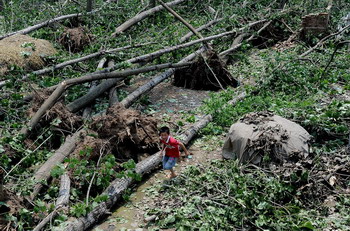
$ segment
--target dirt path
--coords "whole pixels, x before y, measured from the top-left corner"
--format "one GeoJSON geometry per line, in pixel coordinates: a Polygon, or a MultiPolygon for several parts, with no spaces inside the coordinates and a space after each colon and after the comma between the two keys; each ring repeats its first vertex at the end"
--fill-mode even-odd
{"type": "MultiPolygon", "coordinates": [[[[151,93],[148,98],[151,103],[153,112],[152,116],[159,118],[161,124],[170,126],[173,130],[177,130],[175,135],[186,129],[193,124],[188,122],[183,115],[200,106],[203,100],[208,97],[208,92],[204,91],[197,91],[174,87],[169,83],[165,82],[156,87],[151,93]],[[176,125],[182,120],[183,126],[176,125]]],[[[167,180],[164,171],[158,170],[150,175],[147,179],[135,187],[135,191],[131,193],[129,201],[116,208],[110,216],[104,221],[92,229],[93,231],[140,230],[147,230],[142,228],[145,224],[144,217],[145,210],[148,206],[152,206],[153,202],[152,198],[146,195],[145,190],[152,190],[154,186],[167,180]]],[[[221,148],[215,140],[206,140],[202,138],[195,141],[189,150],[193,153],[192,159],[186,159],[177,164],[175,170],[179,175],[189,165],[193,165],[207,162],[211,160],[220,158],[220,152],[221,148]]],[[[196,119],[200,119],[203,115],[195,114],[196,119]]]]}

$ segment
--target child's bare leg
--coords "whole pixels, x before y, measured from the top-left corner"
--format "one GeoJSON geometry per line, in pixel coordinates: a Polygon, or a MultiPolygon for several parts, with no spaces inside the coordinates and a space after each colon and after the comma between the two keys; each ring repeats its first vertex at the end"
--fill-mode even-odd
{"type": "Polygon", "coordinates": [[[171,178],[175,178],[177,176],[174,170],[172,169],[170,169],[171,174],[170,177],[171,178]]]}

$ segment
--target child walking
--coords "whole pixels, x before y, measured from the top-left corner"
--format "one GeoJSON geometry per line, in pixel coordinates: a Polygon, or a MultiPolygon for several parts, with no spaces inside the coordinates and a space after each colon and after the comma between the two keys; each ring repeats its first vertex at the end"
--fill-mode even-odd
{"type": "Polygon", "coordinates": [[[188,151],[184,145],[184,144],[178,141],[172,137],[170,135],[170,129],[167,127],[163,127],[159,129],[160,141],[163,144],[161,153],[163,154],[163,169],[168,170],[170,171],[170,175],[169,178],[173,178],[176,177],[175,171],[174,171],[173,167],[175,166],[176,162],[180,156],[180,152],[179,147],[180,146],[185,153],[186,157],[187,156],[189,155],[188,151]]]}

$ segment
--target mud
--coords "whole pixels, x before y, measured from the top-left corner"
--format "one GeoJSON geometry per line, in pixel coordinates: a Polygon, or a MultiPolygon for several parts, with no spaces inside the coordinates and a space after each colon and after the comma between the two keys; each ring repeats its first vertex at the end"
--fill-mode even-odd
{"type": "Polygon", "coordinates": [[[214,91],[229,87],[237,87],[239,84],[237,80],[231,76],[231,74],[227,71],[226,66],[224,63],[215,52],[208,52],[205,57],[198,57],[195,63],[188,68],[178,69],[175,71],[173,83],[174,86],[181,87],[198,90],[214,90],[214,91]]]}

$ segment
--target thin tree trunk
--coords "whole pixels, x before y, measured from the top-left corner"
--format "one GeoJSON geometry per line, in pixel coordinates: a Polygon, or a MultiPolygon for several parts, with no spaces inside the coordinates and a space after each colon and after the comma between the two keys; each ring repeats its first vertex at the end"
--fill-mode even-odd
{"type": "MultiPolygon", "coordinates": [[[[147,83],[143,85],[130,94],[120,102],[123,105],[127,108],[128,107],[134,102],[142,95],[149,91],[157,85],[174,74],[175,70],[174,68],[168,70],[157,76],[147,83]]],[[[197,54],[199,54],[205,51],[205,48],[202,47],[202,48],[186,57],[187,58],[182,59],[178,64],[183,63],[185,63],[195,58],[197,54]]]]}
{"type": "Polygon", "coordinates": [[[93,8],[94,2],[94,0],[87,0],[87,9],[86,7],[87,11],[87,12],[91,12],[93,8]]]}
{"type": "Polygon", "coordinates": [[[158,0],[159,3],[165,8],[176,18],[181,22],[200,39],[204,38],[203,37],[194,27],[185,20],[178,14],[168,6],[161,0],[158,0]]]}
{"type": "MultiPolygon", "coordinates": [[[[117,91],[118,86],[115,86],[111,88],[109,94],[109,107],[110,107],[119,102],[117,91]]],[[[110,67],[110,68],[115,65],[113,60],[112,60],[108,62],[108,67],[110,67]]]]}
{"type": "Polygon", "coordinates": [[[30,197],[31,200],[35,200],[34,199],[40,191],[43,185],[42,184],[43,181],[47,181],[50,176],[51,171],[55,166],[63,161],[75,148],[79,138],[82,133],[82,130],[75,132],[72,136],[68,136],[65,141],[55,153],[37,170],[33,177],[34,181],[37,182],[34,186],[34,188],[33,192],[30,197]]]}
{"type": "Polygon", "coordinates": [[[41,29],[41,28],[49,25],[63,20],[81,16],[94,14],[95,13],[99,11],[100,10],[96,10],[86,13],[81,13],[65,15],[54,18],[43,22],[26,28],[18,31],[13,32],[0,36],[0,40],[13,35],[18,34],[27,34],[39,29],[41,29]]]}
{"type": "MultiPolygon", "coordinates": [[[[118,27],[117,27],[115,31],[112,35],[113,37],[123,32],[137,23],[141,21],[147,17],[151,15],[164,9],[164,7],[162,6],[157,6],[153,8],[152,8],[141,13],[128,20],[118,27]]],[[[173,6],[186,1],[188,0],[175,0],[166,4],[169,6],[173,6]]]]}
{"type": "Polygon", "coordinates": [[[61,208],[67,205],[69,201],[70,191],[70,179],[66,172],[65,175],[64,173],[61,177],[61,180],[59,192],[59,196],[56,201],[56,205],[54,210],[36,226],[33,230],[34,231],[39,231],[43,229],[47,223],[48,223],[55,218],[61,208]]]}

